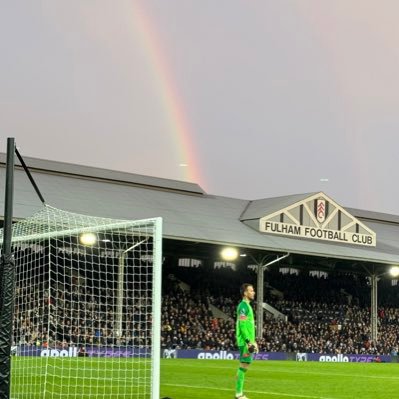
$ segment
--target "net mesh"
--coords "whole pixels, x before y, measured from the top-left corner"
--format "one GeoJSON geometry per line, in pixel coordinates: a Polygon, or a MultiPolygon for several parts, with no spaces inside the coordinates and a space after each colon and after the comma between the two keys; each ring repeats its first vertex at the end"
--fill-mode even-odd
{"type": "Polygon", "coordinates": [[[158,318],[160,298],[160,219],[150,219],[139,221],[126,221],[80,215],[46,206],[43,210],[13,226],[13,249],[16,265],[15,300],[12,358],[11,398],[158,398],[159,371],[155,353],[159,352],[158,333],[159,327],[158,318]]]}

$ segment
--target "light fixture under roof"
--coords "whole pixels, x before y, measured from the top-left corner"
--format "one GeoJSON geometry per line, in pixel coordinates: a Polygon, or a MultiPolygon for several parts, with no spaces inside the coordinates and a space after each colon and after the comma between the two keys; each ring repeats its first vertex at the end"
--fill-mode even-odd
{"type": "Polygon", "coordinates": [[[82,245],[90,246],[94,245],[97,241],[97,236],[95,233],[91,232],[84,232],[86,233],[82,233],[79,237],[79,240],[82,245]]]}
{"type": "Polygon", "coordinates": [[[220,254],[223,260],[227,261],[231,261],[235,260],[238,256],[239,254],[237,249],[233,247],[224,247],[220,254]]]}

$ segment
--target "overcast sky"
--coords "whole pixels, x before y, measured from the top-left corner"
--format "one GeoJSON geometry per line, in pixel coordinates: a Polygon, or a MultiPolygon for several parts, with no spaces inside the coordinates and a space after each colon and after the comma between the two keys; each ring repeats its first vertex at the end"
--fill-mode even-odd
{"type": "Polygon", "coordinates": [[[193,179],[209,193],[247,199],[254,199],[322,190],[343,206],[399,214],[398,156],[399,140],[399,45],[399,1],[377,0],[246,0],[0,0],[0,151],[5,151],[5,137],[14,136],[23,155],[182,180],[193,179]]]}

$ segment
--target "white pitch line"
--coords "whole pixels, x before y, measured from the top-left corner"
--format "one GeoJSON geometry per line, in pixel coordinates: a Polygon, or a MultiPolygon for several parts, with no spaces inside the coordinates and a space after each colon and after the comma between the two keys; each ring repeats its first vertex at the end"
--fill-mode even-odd
{"type": "MultiPolygon", "coordinates": [[[[318,396],[303,395],[297,394],[292,394],[277,392],[265,391],[245,390],[245,392],[257,394],[264,394],[277,396],[282,397],[293,397],[297,398],[318,399],[335,399],[337,398],[318,396]]],[[[162,386],[170,386],[187,388],[194,389],[212,390],[225,391],[234,391],[231,389],[215,387],[196,386],[181,384],[165,384],[161,383],[162,386]]]]}
{"type": "MultiPolygon", "coordinates": [[[[352,374],[338,373],[330,372],[332,373],[322,372],[305,371],[289,370],[278,370],[272,369],[271,371],[276,373],[297,374],[316,375],[323,376],[340,377],[355,378],[376,379],[399,380],[399,376],[380,376],[364,374],[352,374]]],[[[264,370],[255,369],[251,369],[251,372],[264,372],[264,370]]]]}
{"type": "MultiPolygon", "coordinates": [[[[399,380],[399,376],[380,376],[364,374],[356,374],[338,373],[330,372],[332,373],[324,372],[302,371],[287,369],[289,370],[277,369],[273,369],[272,367],[271,371],[275,373],[295,374],[299,374],[327,376],[332,376],[354,378],[379,379],[394,380],[399,380]]],[[[215,366],[208,366],[208,368],[216,369],[237,370],[231,367],[215,366]]],[[[251,373],[262,373],[270,370],[259,369],[254,367],[250,369],[251,373]]],[[[184,367],[199,368],[203,366],[188,365],[184,365],[184,367]]],[[[164,367],[166,363],[161,366],[164,367]]]]}

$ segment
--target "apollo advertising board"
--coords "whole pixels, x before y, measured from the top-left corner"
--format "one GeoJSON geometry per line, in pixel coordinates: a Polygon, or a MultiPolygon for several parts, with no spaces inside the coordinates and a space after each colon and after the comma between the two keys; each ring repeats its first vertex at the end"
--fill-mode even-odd
{"type": "MultiPolygon", "coordinates": [[[[305,353],[298,353],[294,354],[285,352],[261,352],[254,355],[254,359],[258,361],[279,360],[288,360],[295,359],[299,361],[334,362],[361,362],[365,363],[376,362],[393,362],[393,357],[385,355],[381,356],[362,354],[327,354],[305,353]]],[[[170,349],[164,349],[162,352],[162,357],[167,358],[179,358],[205,360],[239,360],[239,352],[222,350],[218,351],[206,350],[192,350],[170,349]]],[[[115,358],[134,358],[136,357],[147,358],[151,356],[151,348],[115,347],[94,347],[87,346],[85,350],[88,357],[115,358]]],[[[49,348],[24,345],[13,347],[13,353],[17,356],[63,357],[79,357],[79,349],[76,347],[60,348],[49,348]]]]}

